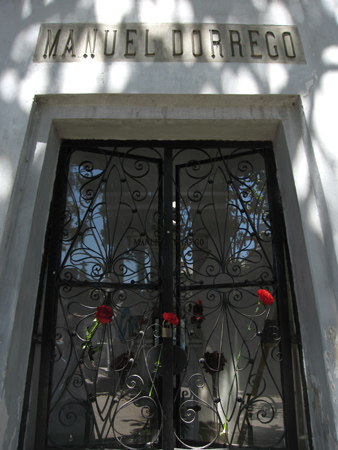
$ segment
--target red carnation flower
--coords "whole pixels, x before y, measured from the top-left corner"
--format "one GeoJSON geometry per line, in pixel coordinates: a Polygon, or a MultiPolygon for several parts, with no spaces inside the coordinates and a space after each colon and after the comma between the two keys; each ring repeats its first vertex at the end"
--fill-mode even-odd
{"type": "Polygon", "coordinates": [[[191,322],[193,324],[197,323],[197,328],[201,328],[201,325],[205,318],[203,314],[204,309],[203,304],[201,300],[197,300],[193,305],[189,303],[189,311],[192,311],[191,322]]]}
{"type": "Polygon", "coordinates": [[[267,291],[263,289],[259,289],[257,293],[260,300],[265,306],[271,305],[274,303],[274,299],[272,295],[267,291]]]}
{"type": "Polygon", "coordinates": [[[202,366],[205,371],[210,374],[215,374],[213,373],[219,372],[223,370],[226,363],[227,363],[227,359],[224,356],[223,352],[220,354],[216,351],[212,352],[207,352],[204,354],[204,358],[202,366]]]}
{"type": "Polygon", "coordinates": [[[102,305],[97,307],[96,316],[97,321],[103,324],[105,324],[109,322],[112,322],[113,312],[110,306],[102,305]]]}
{"type": "Polygon", "coordinates": [[[178,325],[179,321],[176,314],[174,313],[163,313],[163,316],[164,320],[168,321],[170,325],[171,324],[174,325],[178,325]]]}

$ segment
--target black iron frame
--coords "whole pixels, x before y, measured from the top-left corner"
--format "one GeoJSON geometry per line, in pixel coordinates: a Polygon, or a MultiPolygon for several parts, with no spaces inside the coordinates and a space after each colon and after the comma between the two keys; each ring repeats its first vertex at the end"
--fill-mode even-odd
{"type": "MultiPolygon", "coordinates": [[[[59,188],[62,184],[59,180],[63,178],[64,170],[70,152],[75,150],[103,146],[107,147],[112,145],[125,146],[139,145],[141,142],[79,141],[64,141],[61,148],[53,199],[50,212],[50,217],[45,248],[48,262],[45,266],[41,276],[41,286],[44,286],[46,277],[48,280],[46,293],[40,288],[40,304],[45,297],[40,376],[43,381],[40,391],[38,400],[39,406],[35,447],[38,450],[44,449],[46,445],[44,431],[47,427],[48,407],[48,398],[50,386],[50,361],[53,344],[51,332],[55,324],[55,314],[56,302],[52,300],[55,295],[53,285],[55,281],[55,267],[59,262],[59,242],[58,238],[60,232],[62,219],[62,210],[65,200],[65,191],[59,188]]],[[[268,177],[269,195],[271,206],[275,254],[274,255],[275,262],[278,267],[278,282],[279,298],[287,298],[285,291],[286,277],[286,266],[284,255],[284,244],[286,240],[283,216],[276,177],[276,170],[272,147],[269,142],[236,142],[236,147],[242,146],[262,149],[265,154],[268,177]]],[[[290,348],[291,344],[288,311],[288,305],[281,302],[278,305],[278,311],[283,359],[282,370],[285,426],[286,432],[286,449],[298,449],[297,432],[294,399],[292,363],[290,355],[290,348]]],[[[171,250],[173,231],[172,196],[171,180],[173,176],[173,170],[171,162],[171,153],[173,148],[191,147],[191,142],[157,142],[147,142],[147,145],[165,148],[164,157],[164,180],[169,180],[163,187],[163,201],[165,238],[160,251],[160,260],[168,274],[173,263],[171,250]]],[[[168,366],[163,375],[163,414],[164,420],[161,446],[164,450],[171,450],[175,447],[174,430],[174,420],[173,389],[172,384],[173,374],[172,367],[168,366]]],[[[173,280],[170,276],[162,280],[163,304],[163,310],[170,312],[173,308],[173,300],[171,294],[173,290],[173,280]]],[[[225,147],[234,147],[234,142],[199,141],[193,145],[208,147],[218,145],[225,147]]],[[[172,340],[166,338],[163,349],[164,355],[168,360],[172,360],[172,340]]]]}

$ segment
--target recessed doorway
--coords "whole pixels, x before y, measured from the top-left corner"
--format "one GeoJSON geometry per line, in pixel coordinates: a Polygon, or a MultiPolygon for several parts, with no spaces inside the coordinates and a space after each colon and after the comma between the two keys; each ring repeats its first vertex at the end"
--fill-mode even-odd
{"type": "Polygon", "coordinates": [[[179,142],[102,142],[70,141],[64,143],[61,149],[48,237],[48,263],[46,267],[46,293],[37,438],[37,448],[141,448],[156,447],[171,450],[175,447],[191,448],[202,447],[285,448],[301,434],[296,416],[302,403],[302,391],[294,397],[294,379],[300,379],[294,360],[291,339],[290,320],[293,316],[285,257],[287,251],[271,143],[179,142]],[[263,304],[256,293],[261,288],[275,298],[271,305],[263,304]],[[97,317],[100,306],[109,314],[107,321],[97,317]],[[164,313],[174,314],[172,324],[165,320],[164,313]]]}

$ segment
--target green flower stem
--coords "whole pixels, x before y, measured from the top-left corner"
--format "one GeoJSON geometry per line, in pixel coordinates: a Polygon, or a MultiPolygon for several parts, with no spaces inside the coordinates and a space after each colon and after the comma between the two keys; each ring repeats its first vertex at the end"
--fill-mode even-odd
{"type": "Polygon", "coordinates": [[[84,349],[88,347],[91,342],[91,340],[94,335],[96,331],[96,330],[100,324],[100,322],[96,319],[94,319],[94,322],[96,322],[92,329],[88,334],[86,337],[86,342],[83,344],[82,349],[84,349]]]}
{"type": "Polygon", "coordinates": [[[158,369],[160,365],[160,361],[162,353],[163,345],[162,343],[161,346],[159,357],[158,360],[156,364],[156,368],[154,376],[152,383],[151,388],[148,395],[150,397],[152,393],[153,387],[154,389],[154,385],[156,378],[158,369]]]}
{"type": "Polygon", "coordinates": [[[94,319],[95,324],[91,330],[88,334],[86,338],[86,342],[82,345],[82,352],[73,370],[68,378],[68,381],[67,381],[58,398],[54,404],[50,411],[51,414],[53,410],[54,410],[57,405],[68,387],[70,382],[76,371],[76,370],[80,364],[80,363],[83,359],[84,358],[86,349],[90,346],[92,337],[93,337],[100,323],[97,319],[94,319]]]}
{"type": "Polygon", "coordinates": [[[242,351],[248,335],[251,330],[251,326],[257,312],[258,312],[260,304],[259,300],[256,308],[248,326],[248,328],[242,344],[236,359],[236,363],[234,375],[232,381],[232,382],[228,396],[227,408],[225,418],[225,420],[222,432],[219,434],[222,435],[226,433],[226,431],[228,420],[228,416],[230,404],[230,400],[235,381],[237,372],[238,371],[239,361],[241,357],[242,351]]]}

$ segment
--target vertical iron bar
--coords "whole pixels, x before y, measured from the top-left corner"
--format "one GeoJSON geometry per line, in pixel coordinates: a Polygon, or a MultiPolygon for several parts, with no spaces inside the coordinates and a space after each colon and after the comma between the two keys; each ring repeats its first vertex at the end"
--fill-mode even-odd
{"type": "MultiPolygon", "coordinates": [[[[175,229],[175,236],[176,240],[175,245],[175,295],[177,310],[177,314],[180,320],[177,345],[181,347],[182,343],[181,332],[182,326],[181,299],[180,281],[181,261],[181,222],[180,199],[181,190],[180,181],[180,166],[175,166],[175,175],[174,184],[175,192],[174,196],[175,200],[175,218],[176,222],[175,229]]],[[[174,420],[175,434],[180,437],[182,436],[181,429],[181,423],[179,410],[181,401],[181,397],[180,392],[175,391],[175,400],[174,411],[175,411],[174,420]]],[[[180,390],[181,382],[181,377],[179,373],[176,378],[176,386],[178,386],[178,390],[180,390]]]]}
{"type": "MultiPolygon", "coordinates": [[[[308,440],[309,450],[314,450],[310,418],[309,411],[309,400],[306,393],[306,383],[305,368],[303,362],[303,357],[302,344],[299,319],[297,305],[295,297],[294,286],[294,282],[291,263],[290,254],[287,242],[285,242],[284,249],[287,271],[287,277],[289,286],[292,305],[293,310],[292,312],[294,323],[296,330],[296,334],[298,337],[297,351],[298,357],[300,384],[304,406],[304,414],[305,425],[309,438],[308,440]]],[[[284,231],[285,235],[287,233],[284,231]]],[[[299,436],[299,429],[298,434],[299,436]]]]}
{"type": "MultiPolygon", "coordinates": [[[[176,205],[175,216],[176,223],[175,230],[175,235],[176,239],[175,248],[175,252],[176,256],[175,261],[175,276],[176,282],[175,287],[176,301],[178,312],[178,316],[181,320],[181,313],[180,306],[181,308],[180,295],[180,283],[181,261],[181,222],[180,199],[181,190],[180,179],[180,168],[181,167],[177,166],[175,172],[175,185],[174,183],[175,191],[175,207],[176,205]]],[[[178,342],[180,343],[180,337],[178,342]]]]}
{"type": "MultiPolygon", "coordinates": [[[[162,312],[173,312],[173,254],[172,250],[173,244],[173,229],[172,222],[173,218],[172,209],[172,180],[173,176],[172,161],[172,152],[170,148],[164,148],[164,184],[163,197],[164,219],[164,233],[163,252],[161,255],[161,280],[162,312]]],[[[162,391],[163,395],[162,399],[163,405],[163,439],[162,446],[163,450],[173,450],[175,446],[174,439],[174,424],[173,417],[174,413],[173,402],[174,395],[173,390],[173,341],[172,337],[163,338],[163,375],[162,379],[163,387],[162,391]]]]}
{"type": "Polygon", "coordinates": [[[33,377],[36,355],[40,350],[36,351],[36,346],[40,343],[33,338],[38,336],[42,312],[41,313],[45,289],[47,271],[48,255],[49,237],[47,232],[45,239],[41,272],[40,273],[40,279],[38,291],[37,300],[35,311],[31,347],[29,355],[29,360],[27,372],[25,390],[19,435],[18,446],[17,450],[23,450],[25,447],[27,424],[29,414],[29,410],[31,391],[33,383],[33,377]]]}
{"type": "Polygon", "coordinates": [[[57,275],[57,268],[60,262],[61,248],[61,237],[63,218],[62,213],[64,209],[67,185],[64,181],[65,173],[68,168],[69,156],[68,147],[63,147],[60,152],[59,161],[54,185],[59,187],[54,190],[47,233],[48,237],[48,241],[46,248],[48,262],[47,267],[47,281],[45,297],[45,307],[43,323],[41,350],[41,360],[39,384],[40,386],[38,397],[37,422],[35,441],[34,448],[37,450],[44,449],[46,441],[48,429],[49,409],[49,400],[50,388],[52,380],[52,369],[51,365],[53,351],[57,303],[56,293],[57,275]]]}
{"type": "Polygon", "coordinates": [[[277,286],[277,300],[276,304],[277,308],[281,339],[280,346],[282,357],[281,368],[285,433],[286,431],[286,447],[291,450],[298,449],[297,428],[297,420],[295,410],[295,403],[292,362],[291,345],[291,334],[290,330],[288,301],[287,282],[284,254],[284,242],[286,238],[284,230],[284,220],[282,207],[277,182],[275,161],[273,155],[273,148],[267,147],[265,151],[268,196],[270,205],[272,229],[273,249],[274,264],[276,268],[277,286]]]}
{"type": "MultiPolygon", "coordinates": [[[[159,184],[158,197],[158,228],[159,232],[158,236],[159,242],[159,246],[157,258],[158,274],[158,293],[159,297],[157,305],[157,311],[153,313],[158,319],[159,324],[158,328],[159,334],[161,331],[163,309],[162,311],[162,279],[161,266],[164,255],[163,243],[164,229],[164,222],[163,218],[164,212],[163,202],[164,180],[164,166],[162,158],[158,164],[158,177],[159,184]]],[[[163,430],[164,411],[163,408],[163,382],[163,376],[157,380],[158,398],[162,408],[158,408],[159,414],[161,411],[161,416],[158,425],[163,430]]],[[[163,444],[164,440],[163,435],[163,431],[159,435],[159,448],[163,448],[163,444]]],[[[154,340],[158,342],[157,343],[162,345],[161,336],[154,340]]],[[[163,363],[163,352],[162,354],[162,365],[163,363]]],[[[162,148],[158,151],[162,152],[162,148]]]]}

